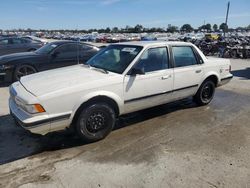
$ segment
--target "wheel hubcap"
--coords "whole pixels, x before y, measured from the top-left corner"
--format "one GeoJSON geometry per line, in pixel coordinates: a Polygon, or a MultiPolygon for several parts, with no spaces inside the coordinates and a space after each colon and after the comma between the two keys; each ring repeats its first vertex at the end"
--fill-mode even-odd
{"type": "Polygon", "coordinates": [[[213,88],[211,84],[206,84],[208,85],[205,85],[202,91],[202,98],[204,101],[208,101],[211,100],[211,99],[213,95],[213,88]]]}
{"type": "Polygon", "coordinates": [[[34,68],[33,67],[23,66],[25,67],[21,67],[17,70],[16,79],[18,80],[23,76],[24,76],[35,73],[36,72],[34,68]]]}
{"type": "Polygon", "coordinates": [[[105,127],[106,121],[104,114],[99,112],[100,113],[95,113],[91,114],[87,120],[86,124],[87,126],[88,131],[92,133],[96,133],[97,132],[105,127]]]}

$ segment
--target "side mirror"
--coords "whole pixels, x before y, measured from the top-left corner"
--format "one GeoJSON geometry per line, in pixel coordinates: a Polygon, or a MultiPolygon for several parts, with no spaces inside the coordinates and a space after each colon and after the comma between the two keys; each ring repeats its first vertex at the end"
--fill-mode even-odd
{"type": "Polygon", "coordinates": [[[137,75],[144,75],[145,73],[144,68],[132,68],[129,74],[130,75],[134,76],[137,75]]]}

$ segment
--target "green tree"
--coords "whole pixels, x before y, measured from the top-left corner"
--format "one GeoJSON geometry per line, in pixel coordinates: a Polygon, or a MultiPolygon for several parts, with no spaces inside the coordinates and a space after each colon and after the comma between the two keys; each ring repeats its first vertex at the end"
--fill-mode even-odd
{"type": "Polygon", "coordinates": [[[105,30],[105,33],[110,33],[111,31],[111,30],[108,26],[105,30]]]}
{"type": "Polygon", "coordinates": [[[224,32],[227,32],[228,28],[228,25],[226,23],[222,23],[219,28],[220,29],[224,32]]]}
{"type": "Polygon", "coordinates": [[[167,30],[167,32],[173,33],[178,31],[178,27],[176,26],[169,26],[167,30]]]}
{"type": "Polygon", "coordinates": [[[211,31],[212,30],[211,27],[211,23],[210,25],[209,23],[205,25],[205,27],[207,31],[211,31]]]}
{"type": "Polygon", "coordinates": [[[134,28],[134,31],[137,33],[139,33],[143,31],[144,27],[141,25],[137,24],[134,28]]]}
{"type": "Polygon", "coordinates": [[[112,30],[113,33],[118,33],[119,31],[118,27],[114,27],[112,30]]]}
{"type": "Polygon", "coordinates": [[[189,24],[185,24],[181,27],[181,31],[190,32],[194,31],[193,30],[192,26],[189,24]]]}
{"type": "Polygon", "coordinates": [[[218,30],[218,25],[216,24],[213,25],[213,30],[216,31],[218,30]]]}

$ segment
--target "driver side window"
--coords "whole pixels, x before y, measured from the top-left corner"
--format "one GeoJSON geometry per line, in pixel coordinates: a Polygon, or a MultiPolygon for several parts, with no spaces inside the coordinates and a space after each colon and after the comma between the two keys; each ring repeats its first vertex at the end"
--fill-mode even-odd
{"type": "Polygon", "coordinates": [[[152,48],[145,51],[140,58],[138,62],[135,66],[135,68],[141,69],[145,69],[144,70],[145,73],[150,72],[161,70],[168,69],[169,65],[169,61],[167,49],[166,47],[162,47],[158,48],[152,48]]]}

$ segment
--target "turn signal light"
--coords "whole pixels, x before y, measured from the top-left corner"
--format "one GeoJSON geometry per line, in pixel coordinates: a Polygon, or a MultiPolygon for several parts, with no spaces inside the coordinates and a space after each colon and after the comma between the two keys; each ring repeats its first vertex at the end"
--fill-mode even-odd
{"type": "Polygon", "coordinates": [[[40,113],[45,112],[44,108],[39,104],[34,104],[34,106],[38,113],[40,113]]]}

